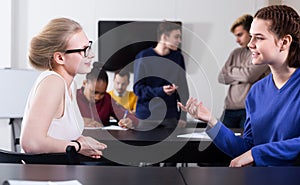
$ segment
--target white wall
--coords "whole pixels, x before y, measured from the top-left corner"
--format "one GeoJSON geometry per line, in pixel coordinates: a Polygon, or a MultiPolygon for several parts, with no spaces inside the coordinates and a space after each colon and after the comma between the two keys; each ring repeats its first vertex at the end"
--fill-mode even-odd
{"type": "Polygon", "coordinates": [[[7,67],[11,66],[10,65],[11,57],[11,36],[12,38],[11,31],[11,0],[3,0],[1,3],[0,10],[1,20],[2,24],[0,32],[0,41],[1,39],[0,49],[1,57],[0,68],[7,67]]]}
{"type": "MultiPolygon", "coordinates": [[[[2,43],[0,46],[2,59],[0,63],[0,67],[5,66],[9,66],[19,68],[30,68],[27,61],[28,46],[31,39],[50,19],[58,17],[69,17],[79,22],[84,28],[88,36],[93,40],[97,40],[97,20],[108,20],[179,20],[183,22],[183,41],[182,46],[185,57],[191,95],[197,97],[205,102],[213,111],[216,116],[220,116],[223,109],[223,103],[226,93],[226,87],[217,83],[217,75],[232,49],[238,47],[233,36],[229,30],[232,23],[238,16],[247,13],[254,14],[257,9],[274,1],[260,0],[228,0],[224,1],[214,0],[139,0],[115,0],[113,1],[101,0],[9,0],[3,0],[0,13],[1,17],[7,17],[2,24],[0,35],[2,43]]],[[[290,0],[288,1],[278,1],[283,3],[290,4],[300,10],[298,0],[290,0]]],[[[5,130],[0,126],[0,148],[5,145],[2,141],[8,138],[1,133],[5,130]]],[[[79,83],[84,76],[80,76],[78,79],[79,83]]]]}
{"type": "MultiPolygon", "coordinates": [[[[0,31],[0,40],[1,42],[0,47],[1,59],[0,64],[0,68],[9,67],[10,67],[11,61],[11,36],[12,38],[11,29],[12,31],[11,24],[11,6],[12,8],[11,0],[3,0],[1,3],[0,9],[0,13],[2,25],[0,31]]],[[[10,121],[7,119],[1,119],[0,122],[0,148],[6,149],[10,149],[11,145],[10,144],[10,132],[8,122],[10,121]]],[[[0,105],[1,106],[6,106],[4,105],[0,105]]]]}
{"type": "Polygon", "coordinates": [[[213,112],[218,116],[222,113],[223,103],[226,92],[226,87],[217,83],[216,76],[231,50],[237,46],[232,35],[229,30],[232,23],[239,15],[246,13],[254,13],[257,8],[255,1],[249,0],[241,2],[240,0],[221,1],[215,0],[207,1],[191,0],[187,1],[183,0],[154,0],[150,1],[146,0],[109,1],[99,0],[88,0],[84,1],[78,0],[42,0],[23,0],[17,2],[15,7],[19,7],[17,13],[18,19],[14,19],[14,25],[23,29],[17,29],[16,34],[21,42],[15,41],[14,45],[17,52],[12,61],[12,66],[23,67],[28,67],[27,58],[26,59],[30,39],[41,30],[41,29],[50,19],[63,16],[72,18],[81,23],[89,37],[93,40],[97,40],[97,20],[108,20],[179,20],[183,22],[183,42],[182,44],[185,55],[187,70],[190,80],[189,82],[192,96],[196,96],[200,98],[209,106],[213,108],[213,112]]]}

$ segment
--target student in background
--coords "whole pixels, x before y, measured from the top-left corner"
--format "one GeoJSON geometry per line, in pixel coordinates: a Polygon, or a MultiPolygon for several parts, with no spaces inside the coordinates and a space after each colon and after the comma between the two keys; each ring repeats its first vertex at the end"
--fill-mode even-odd
{"type": "Polygon", "coordinates": [[[127,71],[122,70],[118,72],[115,72],[114,77],[114,89],[108,92],[111,96],[117,103],[121,105],[128,110],[132,112],[135,112],[136,107],[137,97],[132,91],[128,91],[127,88],[130,82],[130,73],[127,71]]]}
{"type": "Polygon", "coordinates": [[[202,103],[198,103],[196,99],[191,98],[185,106],[179,103],[182,108],[190,113],[194,117],[202,120],[208,123],[207,133],[212,138],[214,143],[223,151],[234,158],[231,162],[230,166],[235,167],[247,166],[253,164],[257,166],[284,166],[293,165],[297,158],[300,152],[300,116],[299,112],[300,106],[300,72],[299,68],[300,64],[300,18],[296,11],[290,7],[283,5],[274,5],[260,9],[255,15],[250,30],[251,39],[248,45],[252,53],[252,63],[256,65],[268,64],[272,72],[268,76],[253,85],[246,99],[246,111],[247,115],[243,137],[235,136],[233,132],[216,119],[212,114],[202,103]]]}
{"type": "Polygon", "coordinates": [[[180,100],[186,102],[188,95],[188,88],[186,79],[184,58],[181,52],[178,48],[181,42],[181,29],[180,25],[166,21],[164,21],[158,26],[157,35],[158,43],[155,48],[149,48],[142,51],[137,55],[134,65],[134,92],[138,97],[136,111],[136,115],[140,120],[141,129],[149,130],[159,125],[168,128],[176,128],[178,124],[183,127],[186,122],[186,114],[181,112],[176,102],[180,100]]]}
{"type": "Polygon", "coordinates": [[[95,62],[91,72],[86,75],[86,80],[84,80],[83,85],[80,89],[77,90],[77,100],[82,117],[85,119],[85,127],[99,127],[111,125],[110,120],[110,116],[118,120],[118,125],[122,127],[129,128],[133,128],[137,121],[133,114],[127,113],[125,108],[117,104],[113,101],[111,97],[106,91],[108,83],[108,76],[99,63],[95,62]],[[133,124],[133,120],[135,121],[133,124]]]}
{"type": "Polygon", "coordinates": [[[91,61],[94,55],[91,51],[91,41],[89,41],[81,26],[75,21],[65,18],[58,18],[50,21],[40,33],[32,39],[29,54],[29,60],[32,66],[43,71],[36,81],[29,95],[23,118],[20,141],[22,149],[27,153],[54,153],[65,152],[68,145],[74,145],[78,152],[89,157],[98,158],[102,155],[102,151],[107,146],[89,137],[82,136],[84,124],[77,105],[76,98],[76,90],[73,77],[77,74],[83,74],[89,72],[91,61]]]}
{"type": "Polygon", "coordinates": [[[251,52],[247,46],[251,38],[249,32],[250,28],[253,18],[251,15],[245,14],[237,19],[233,24],[231,28],[231,32],[235,35],[236,41],[241,47],[234,50],[230,55],[218,76],[218,81],[223,84],[230,85],[225,100],[224,110],[222,115],[221,120],[225,125],[231,128],[243,128],[246,117],[245,104],[245,99],[252,85],[257,81],[269,73],[269,67],[266,65],[256,65],[252,64],[251,52]]]}

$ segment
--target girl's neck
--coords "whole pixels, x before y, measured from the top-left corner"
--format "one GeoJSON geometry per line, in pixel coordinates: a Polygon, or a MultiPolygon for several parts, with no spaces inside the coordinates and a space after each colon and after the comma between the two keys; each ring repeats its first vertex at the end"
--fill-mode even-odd
{"type": "Polygon", "coordinates": [[[53,69],[53,71],[59,74],[65,81],[69,90],[70,87],[72,82],[73,82],[74,78],[75,77],[71,75],[65,70],[59,69],[55,68],[57,69],[53,69]]]}
{"type": "Polygon", "coordinates": [[[277,88],[279,89],[289,80],[292,75],[296,70],[296,68],[292,68],[286,65],[286,66],[277,67],[271,66],[270,67],[271,70],[273,75],[273,80],[277,88]]]}

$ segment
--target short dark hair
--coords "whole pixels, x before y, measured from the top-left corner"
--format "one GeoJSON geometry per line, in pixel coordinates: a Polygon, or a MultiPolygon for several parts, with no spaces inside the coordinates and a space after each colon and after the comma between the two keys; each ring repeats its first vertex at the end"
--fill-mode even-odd
{"type": "Polygon", "coordinates": [[[127,76],[129,82],[130,77],[130,73],[128,71],[124,70],[119,70],[121,71],[116,71],[115,74],[115,78],[117,74],[121,76],[122,77],[127,76]]]}
{"type": "Polygon", "coordinates": [[[169,35],[171,31],[176,30],[180,30],[181,32],[181,25],[175,22],[165,21],[164,21],[160,23],[157,29],[157,39],[160,40],[161,35],[164,34],[169,35]]]}

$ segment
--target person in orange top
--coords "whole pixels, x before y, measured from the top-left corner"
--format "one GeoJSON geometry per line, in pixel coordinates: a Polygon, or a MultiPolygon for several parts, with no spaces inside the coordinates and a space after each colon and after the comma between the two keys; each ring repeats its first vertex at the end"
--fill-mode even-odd
{"type": "Polygon", "coordinates": [[[135,112],[136,107],[137,97],[132,91],[128,91],[127,88],[130,82],[130,73],[127,71],[122,70],[118,72],[115,72],[114,79],[114,89],[108,92],[115,101],[131,112],[135,112]]]}

